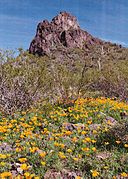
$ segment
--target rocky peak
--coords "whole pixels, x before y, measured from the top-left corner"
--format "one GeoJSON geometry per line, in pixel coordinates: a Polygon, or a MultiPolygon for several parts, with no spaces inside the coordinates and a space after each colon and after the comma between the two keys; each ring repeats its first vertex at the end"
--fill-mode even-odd
{"type": "Polygon", "coordinates": [[[61,29],[67,31],[65,30],[70,30],[71,28],[74,29],[78,29],[79,27],[76,17],[75,17],[70,14],[66,12],[60,12],[60,14],[52,19],[52,20],[51,24],[56,26],[57,29],[58,27],[61,28],[61,29]]]}
{"type": "Polygon", "coordinates": [[[92,45],[98,43],[98,44],[102,43],[102,41],[98,39],[91,36],[88,32],[81,30],[77,21],[76,17],[75,17],[70,14],[66,12],[60,12],[60,14],[53,18],[51,22],[49,22],[46,20],[43,21],[38,24],[37,29],[36,35],[34,39],[32,41],[29,48],[29,52],[33,54],[44,55],[46,54],[49,55],[53,49],[57,48],[59,46],[71,48],[76,48],[74,47],[83,48],[81,49],[87,48],[87,46],[91,44],[92,45]]]}

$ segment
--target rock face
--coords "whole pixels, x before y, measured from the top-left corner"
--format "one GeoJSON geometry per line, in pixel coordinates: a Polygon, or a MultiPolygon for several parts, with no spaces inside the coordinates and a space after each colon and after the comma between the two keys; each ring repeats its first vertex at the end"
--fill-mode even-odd
{"type": "Polygon", "coordinates": [[[81,30],[77,21],[76,17],[75,17],[70,14],[66,12],[60,12],[60,14],[53,18],[51,22],[49,22],[46,20],[43,21],[38,24],[37,29],[36,35],[34,39],[32,41],[29,48],[29,52],[33,54],[43,55],[47,55],[51,53],[52,50],[60,46],[71,48],[77,47],[83,49],[88,47],[88,45],[98,44],[102,44],[103,42],[100,40],[91,36],[88,32],[81,30]]]}

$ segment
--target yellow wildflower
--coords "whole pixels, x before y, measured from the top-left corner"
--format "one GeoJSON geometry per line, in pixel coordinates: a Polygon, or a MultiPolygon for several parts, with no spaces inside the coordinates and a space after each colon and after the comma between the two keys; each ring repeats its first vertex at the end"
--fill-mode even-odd
{"type": "Polygon", "coordinates": [[[41,178],[37,176],[35,177],[33,178],[35,179],[39,179],[41,178]]]}
{"type": "Polygon", "coordinates": [[[73,159],[74,161],[78,161],[80,159],[75,157],[73,159]]]}
{"type": "Polygon", "coordinates": [[[59,152],[59,154],[58,154],[61,159],[65,159],[66,157],[63,152],[59,152]]]}
{"type": "Polygon", "coordinates": [[[59,147],[59,143],[58,142],[54,142],[54,146],[59,147]]]}
{"type": "Polygon", "coordinates": [[[82,157],[82,155],[80,154],[78,154],[78,158],[81,159],[82,157]]]}
{"type": "Polygon", "coordinates": [[[105,126],[104,131],[107,132],[108,130],[107,126],[106,128],[105,126]]]}
{"type": "Polygon", "coordinates": [[[75,179],[81,179],[81,177],[80,176],[76,176],[75,179]]]}
{"type": "Polygon", "coordinates": [[[95,130],[91,131],[94,133],[92,134],[97,134],[97,131],[95,130]]]}
{"type": "Polygon", "coordinates": [[[112,123],[109,119],[107,122],[108,125],[112,125],[112,123]]]}
{"type": "Polygon", "coordinates": [[[16,179],[21,179],[21,175],[19,175],[14,178],[16,179]]]}
{"type": "Polygon", "coordinates": [[[0,159],[6,159],[8,157],[4,154],[0,154],[0,159]]]}
{"type": "Polygon", "coordinates": [[[91,142],[91,138],[88,137],[86,138],[85,139],[86,142],[91,142]]]}
{"type": "Polygon", "coordinates": [[[26,164],[23,164],[19,167],[23,170],[27,170],[31,167],[26,164]]]}
{"type": "Polygon", "coordinates": [[[10,172],[4,172],[0,174],[1,179],[2,178],[11,177],[12,175],[12,173],[10,172]]]}
{"type": "Polygon", "coordinates": [[[90,142],[95,143],[96,143],[96,140],[93,140],[90,142]]]}
{"type": "Polygon", "coordinates": [[[36,147],[32,147],[31,149],[30,147],[30,152],[34,153],[35,152],[39,149],[36,147]]]}
{"type": "Polygon", "coordinates": [[[72,140],[73,142],[77,142],[78,138],[77,140],[77,137],[73,137],[72,140]]]}
{"type": "Polygon", "coordinates": [[[87,122],[88,124],[92,124],[92,120],[88,120],[87,122]]]}
{"type": "Polygon", "coordinates": [[[5,166],[7,164],[4,162],[0,162],[0,166],[5,166]]]}
{"type": "Polygon", "coordinates": [[[24,121],[26,119],[24,118],[20,118],[20,121],[24,121]]]}
{"type": "Polygon", "coordinates": [[[128,173],[122,172],[121,175],[123,177],[128,177],[128,173]]]}
{"type": "Polygon", "coordinates": [[[70,131],[65,131],[65,135],[69,136],[70,135],[73,133],[70,131]]]}
{"type": "Polygon", "coordinates": [[[50,141],[54,140],[53,137],[50,137],[49,139],[50,141]]]}
{"type": "Polygon", "coordinates": [[[22,162],[26,162],[28,160],[25,158],[19,158],[19,160],[22,164],[22,162]]]}
{"type": "Polygon", "coordinates": [[[82,148],[82,151],[86,151],[85,152],[89,151],[89,148],[85,147],[86,148],[82,148]]]}
{"type": "Polygon", "coordinates": [[[124,144],[124,147],[128,148],[128,144],[124,144]]]}
{"type": "Polygon", "coordinates": [[[73,151],[71,149],[67,149],[67,152],[70,153],[73,151]]]}
{"type": "Polygon", "coordinates": [[[81,134],[84,135],[88,133],[86,131],[82,131],[81,134]]]}
{"type": "Polygon", "coordinates": [[[66,146],[64,144],[60,144],[60,146],[62,149],[66,146]]]}
{"type": "Polygon", "coordinates": [[[45,166],[46,164],[46,162],[42,161],[41,162],[42,166],[45,166]]]}
{"type": "Polygon", "coordinates": [[[91,170],[92,176],[95,177],[99,176],[99,172],[96,170],[91,170]]]}
{"type": "Polygon", "coordinates": [[[94,148],[93,146],[92,149],[95,153],[96,149],[95,146],[94,148]]]}
{"type": "Polygon", "coordinates": [[[41,158],[44,158],[46,156],[46,152],[41,152],[40,155],[41,158]]]}
{"type": "Polygon", "coordinates": [[[25,172],[24,175],[26,178],[30,176],[30,173],[29,172],[25,172]]]}

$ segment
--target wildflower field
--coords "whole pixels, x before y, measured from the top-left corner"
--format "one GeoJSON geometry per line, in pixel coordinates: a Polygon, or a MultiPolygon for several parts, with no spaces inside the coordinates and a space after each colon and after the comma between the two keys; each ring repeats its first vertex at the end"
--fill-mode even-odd
{"type": "Polygon", "coordinates": [[[128,178],[128,104],[123,102],[108,98],[87,98],[83,99],[81,98],[75,101],[70,100],[64,103],[59,103],[47,111],[43,109],[33,108],[26,111],[14,113],[13,115],[4,115],[1,111],[0,118],[0,178],[3,179],[9,178],[10,179],[53,179],[51,178],[59,179],[63,178],[68,179],[68,178],[81,179],[99,178],[108,179],[119,179],[128,178]]]}

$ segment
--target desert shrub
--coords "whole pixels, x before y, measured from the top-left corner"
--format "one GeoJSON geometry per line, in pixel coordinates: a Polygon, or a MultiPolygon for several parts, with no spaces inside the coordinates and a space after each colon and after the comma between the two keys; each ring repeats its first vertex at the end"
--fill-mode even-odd
{"type": "Polygon", "coordinates": [[[1,96],[0,104],[2,108],[6,111],[11,112],[15,110],[19,110],[28,108],[32,103],[40,98],[42,93],[46,93],[48,85],[50,85],[50,78],[48,78],[49,82],[48,84],[47,82],[48,72],[45,64],[43,60],[38,63],[38,57],[34,57],[27,54],[23,54],[25,55],[21,55],[12,61],[7,62],[3,64],[1,64],[0,69],[0,98],[1,96]]]}
{"type": "Polygon", "coordinates": [[[79,97],[87,96],[92,97],[99,96],[118,97],[122,99],[127,99],[128,95],[128,54],[127,49],[121,49],[116,46],[111,46],[107,44],[102,48],[97,46],[92,47],[91,50],[84,51],[79,49],[70,49],[63,52],[55,51],[53,55],[40,57],[29,54],[27,51],[19,50],[20,54],[16,57],[13,56],[13,53],[8,51],[0,52],[0,59],[1,63],[0,68],[0,105],[3,110],[7,112],[12,112],[16,110],[23,110],[28,108],[40,100],[42,101],[42,105],[45,105],[50,102],[52,104],[59,100],[76,99],[79,97]]]}
{"type": "Polygon", "coordinates": [[[123,60],[122,62],[118,61],[116,63],[111,61],[110,63],[104,64],[102,71],[101,71],[97,81],[92,83],[94,84],[90,87],[94,90],[98,89],[97,90],[101,91],[102,95],[105,96],[114,97],[114,96],[124,100],[124,99],[126,100],[128,96],[128,83],[127,72],[128,68],[127,64],[128,62],[126,61],[124,62],[123,60]]]}

